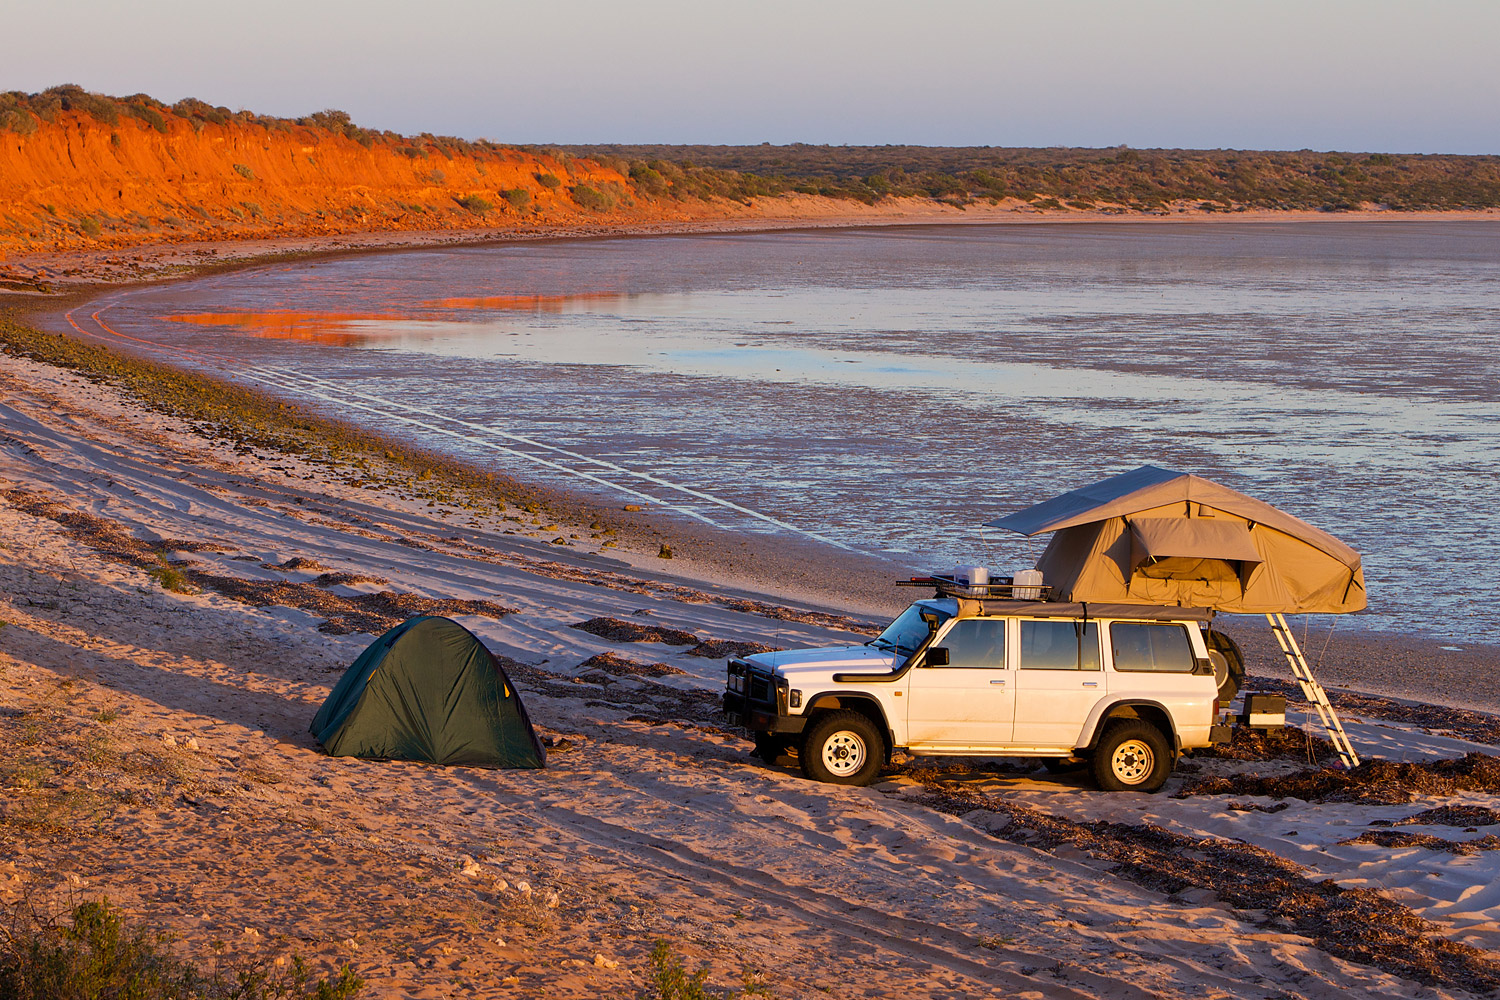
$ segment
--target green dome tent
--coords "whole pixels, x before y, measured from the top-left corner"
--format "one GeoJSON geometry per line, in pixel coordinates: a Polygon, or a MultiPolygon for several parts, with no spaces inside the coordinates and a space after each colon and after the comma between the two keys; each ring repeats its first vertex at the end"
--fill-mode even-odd
{"type": "Polygon", "coordinates": [[[499,663],[476,636],[449,618],[420,615],[400,624],[373,642],[347,670],[313,720],[310,730],[331,756],[424,761],[439,764],[500,768],[545,766],[545,751],[535,734],[521,700],[499,663]]]}

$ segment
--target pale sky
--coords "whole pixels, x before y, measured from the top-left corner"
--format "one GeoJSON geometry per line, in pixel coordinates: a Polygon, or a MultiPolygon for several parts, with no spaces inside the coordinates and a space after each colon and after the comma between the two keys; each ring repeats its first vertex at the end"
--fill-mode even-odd
{"type": "Polygon", "coordinates": [[[1500,153],[1500,0],[1139,0],[1133,3],[1074,0],[861,0],[615,0],[497,0],[259,0],[231,5],[210,0],[51,0],[9,5],[0,39],[0,90],[36,91],[62,82],[120,96],[142,91],[170,103],[185,96],[287,118],[338,107],[367,127],[524,143],[632,142],[1106,146],[1500,153]]]}

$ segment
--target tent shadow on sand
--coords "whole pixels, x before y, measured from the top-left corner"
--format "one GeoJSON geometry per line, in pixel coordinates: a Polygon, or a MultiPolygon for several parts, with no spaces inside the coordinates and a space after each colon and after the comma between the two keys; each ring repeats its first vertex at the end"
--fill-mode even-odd
{"type": "Polygon", "coordinates": [[[440,616],[419,616],[402,623],[376,639],[348,668],[314,718],[309,730],[330,755],[491,768],[540,768],[546,765],[546,753],[532,726],[518,693],[496,658],[480,640],[456,621],[440,616]]]}

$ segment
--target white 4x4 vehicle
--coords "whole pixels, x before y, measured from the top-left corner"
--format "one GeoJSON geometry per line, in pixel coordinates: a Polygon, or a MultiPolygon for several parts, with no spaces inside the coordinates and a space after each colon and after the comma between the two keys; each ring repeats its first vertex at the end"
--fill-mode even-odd
{"type": "Polygon", "coordinates": [[[940,596],[914,603],[874,639],[864,645],[760,653],[729,661],[725,711],[756,735],[756,753],[768,762],[794,747],[807,778],[860,786],[874,781],[894,748],[916,755],[1039,757],[1057,771],[1088,762],[1099,786],[1108,790],[1156,791],[1164,784],[1180,751],[1227,741],[1230,727],[1219,724],[1219,708],[1232,698],[1243,674],[1242,660],[1231,639],[1207,628],[1210,612],[1177,607],[1104,606],[940,596]]]}

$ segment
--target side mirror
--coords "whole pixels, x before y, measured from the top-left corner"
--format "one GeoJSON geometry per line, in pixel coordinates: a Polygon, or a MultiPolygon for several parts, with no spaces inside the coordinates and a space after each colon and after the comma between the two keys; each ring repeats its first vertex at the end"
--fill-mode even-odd
{"type": "Polygon", "coordinates": [[[920,613],[921,620],[927,625],[930,634],[935,633],[939,626],[939,620],[936,614],[926,611],[920,613]]]}
{"type": "Polygon", "coordinates": [[[944,647],[929,647],[926,652],[925,661],[926,665],[931,666],[947,666],[950,662],[950,653],[948,649],[944,647]]]}

